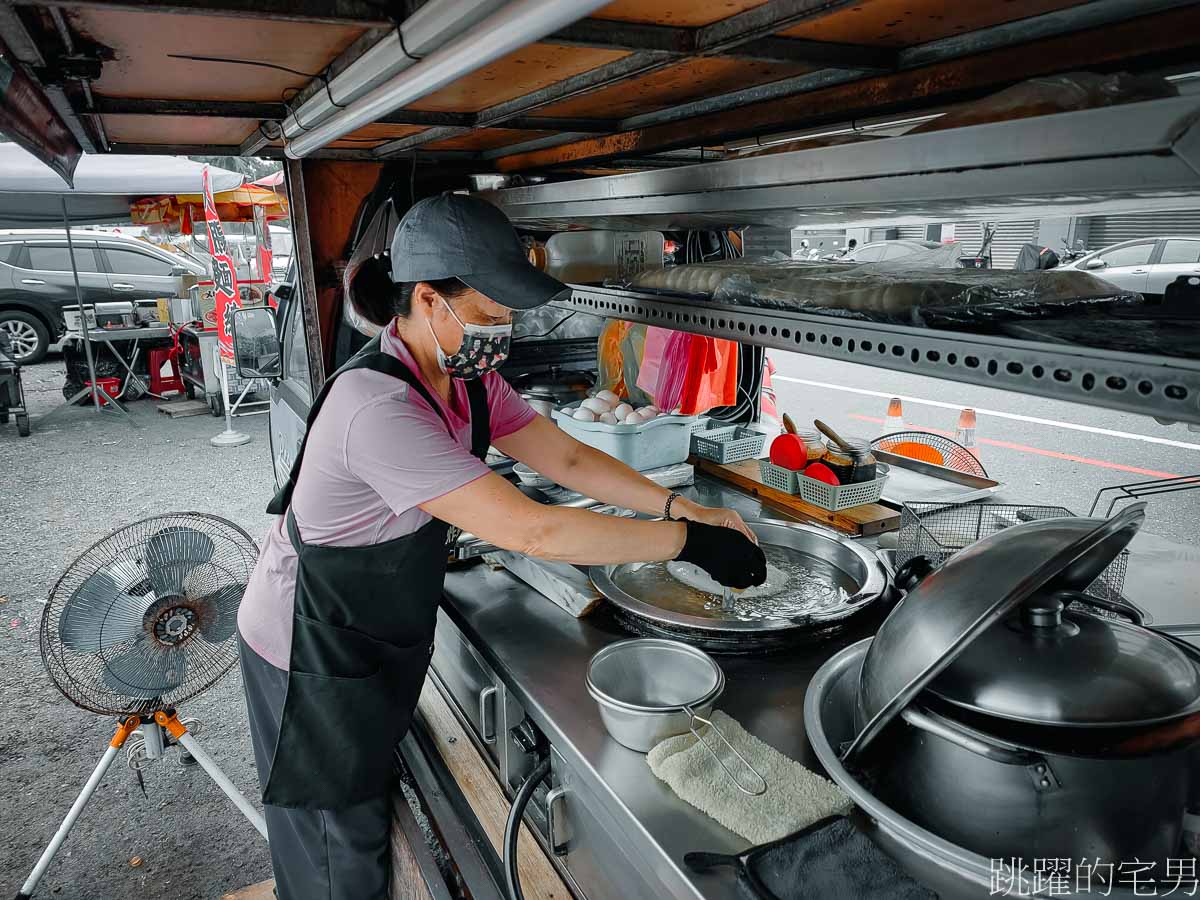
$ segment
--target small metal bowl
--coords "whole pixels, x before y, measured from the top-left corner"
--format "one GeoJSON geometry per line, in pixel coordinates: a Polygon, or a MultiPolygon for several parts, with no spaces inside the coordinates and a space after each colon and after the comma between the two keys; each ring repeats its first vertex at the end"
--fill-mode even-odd
{"type": "Polygon", "coordinates": [[[522,463],[518,462],[513,465],[513,472],[521,482],[529,486],[541,489],[556,486],[555,482],[522,463]]]}
{"type": "Polygon", "coordinates": [[[598,704],[603,723],[612,737],[626,747],[645,753],[665,738],[690,732],[692,719],[688,709],[706,718],[725,687],[725,678],[718,664],[704,652],[681,642],[655,638],[622,640],[604,648],[593,656],[587,671],[587,689],[598,704]]]}

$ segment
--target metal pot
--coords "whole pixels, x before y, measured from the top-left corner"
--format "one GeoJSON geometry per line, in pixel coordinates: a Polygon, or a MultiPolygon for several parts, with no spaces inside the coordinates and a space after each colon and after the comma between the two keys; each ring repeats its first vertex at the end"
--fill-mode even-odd
{"type": "Polygon", "coordinates": [[[1089,601],[1080,591],[1123,549],[1141,524],[1144,511],[1133,507],[1108,520],[1063,518],[1014,527],[976,543],[928,577],[897,606],[866,652],[852,711],[857,737],[842,757],[868,774],[881,801],[941,838],[989,858],[1088,858],[1117,863],[1131,859],[1164,860],[1178,854],[1188,794],[1195,779],[1193,747],[1200,732],[1200,652],[1179,640],[1130,623],[1084,611],[1089,601]]]}
{"type": "Polygon", "coordinates": [[[1077,595],[1061,593],[1031,597],[1016,614],[983,634],[900,715],[906,726],[892,731],[887,763],[877,774],[880,795],[923,826],[991,858],[1054,857],[1164,860],[1177,854],[1194,769],[1188,720],[1200,720],[1200,654],[1189,646],[1128,623],[1066,608],[1066,602],[1087,603],[1077,595]],[[946,784],[954,784],[954,802],[945,802],[946,784]],[[1019,667],[1000,662],[1021,659],[1019,667]]]}
{"type": "MultiPolygon", "coordinates": [[[[869,817],[868,836],[908,873],[937,892],[943,900],[987,900],[995,897],[997,857],[975,850],[965,843],[951,840],[938,828],[918,823],[905,804],[908,798],[898,792],[886,798],[878,783],[908,746],[889,729],[877,755],[874,766],[862,769],[844,764],[841,751],[855,734],[854,708],[863,662],[874,639],[868,638],[847,647],[827,661],[812,678],[804,703],[805,732],[823,769],[869,817]]],[[[1130,900],[1146,892],[1127,883],[1116,885],[1106,897],[1130,900]]],[[[959,796],[957,787],[948,776],[935,786],[939,796],[952,801],[959,796]]],[[[1093,898],[1103,889],[1086,890],[1086,884],[1076,892],[1073,877],[1067,891],[1054,896],[1093,898]]],[[[911,732],[910,737],[922,738],[925,733],[899,722],[895,728],[911,732]]],[[[1016,854],[1025,866],[1032,867],[1037,856],[1016,854]]],[[[1106,769],[1104,779],[1117,770],[1106,769]]],[[[1027,880],[1032,881],[1031,871],[1026,870],[1027,880]]],[[[1042,855],[1060,858],[1056,852],[1042,855]]]]}
{"type": "Polygon", "coordinates": [[[564,371],[558,366],[550,366],[547,372],[521,374],[512,379],[513,386],[530,404],[539,414],[551,419],[554,410],[562,406],[585,399],[594,384],[594,378],[591,373],[580,371],[564,371]]]}
{"type": "Polygon", "coordinates": [[[905,727],[897,727],[888,742],[887,759],[874,770],[877,793],[885,803],[903,811],[910,820],[950,841],[991,859],[1099,859],[1117,863],[1133,859],[1162,861],[1179,855],[1188,791],[1193,776],[1189,747],[1126,757],[1047,750],[973,728],[950,716],[919,705],[906,708],[901,714],[905,727]]]}

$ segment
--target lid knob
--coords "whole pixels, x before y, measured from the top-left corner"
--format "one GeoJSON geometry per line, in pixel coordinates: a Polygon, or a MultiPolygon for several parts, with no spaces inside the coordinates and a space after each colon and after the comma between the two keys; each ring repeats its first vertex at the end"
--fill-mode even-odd
{"type": "Polygon", "coordinates": [[[1062,625],[1062,616],[1066,603],[1059,593],[1044,595],[1036,595],[1023,605],[1021,615],[1022,623],[1025,627],[1033,629],[1055,629],[1062,625]]]}

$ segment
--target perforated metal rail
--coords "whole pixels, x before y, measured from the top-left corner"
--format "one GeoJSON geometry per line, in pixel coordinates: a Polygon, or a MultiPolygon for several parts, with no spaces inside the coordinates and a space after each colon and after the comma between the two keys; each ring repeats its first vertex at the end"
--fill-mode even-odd
{"type": "Polygon", "coordinates": [[[613,289],[574,286],[570,299],[557,302],[561,307],[806,354],[1191,423],[1200,423],[1200,362],[1164,357],[882,324],[817,315],[691,301],[613,289]]]}

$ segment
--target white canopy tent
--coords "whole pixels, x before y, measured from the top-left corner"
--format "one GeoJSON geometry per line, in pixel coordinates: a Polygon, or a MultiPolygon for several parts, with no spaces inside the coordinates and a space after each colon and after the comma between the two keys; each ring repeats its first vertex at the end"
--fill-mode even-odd
{"type": "MultiPolygon", "coordinates": [[[[132,202],[148,197],[200,192],[203,164],[180,157],[147,155],[132,156],[112,155],[84,155],[79,161],[74,178],[75,188],[68,187],[57,173],[15,144],[0,144],[0,228],[30,228],[62,225],[63,219],[60,197],[66,198],[71,222],[75,224],[93,224],[128,221],[132,202]]],[[[218,193],[236,188],[244,182],[244,175],[209,166],[213,192],[218,193]]]]}
{"type": "MultiPolygon", "coordinates": [[[[0,144],[0,228],[29,228],[61,225],[66,231],[80,313],[83,307],[70,231],[72,225],[128,221],[133,201],[148,197],[201,192],[204,164],[173,156],[83,155],[74,173],[74,186],[68,186],[57,173],[15,144],[0,144]]],[[[108,407],[102,407],[88,330],[85,326],[82,331],[91,379],[90,391],[95,409],[109,408],[122,409],[112,397],[107,398],[108,407]]],[[[209,166],[213,193],[231,190],[241,185],[245,179],[241,174],[209,166]]]]}

